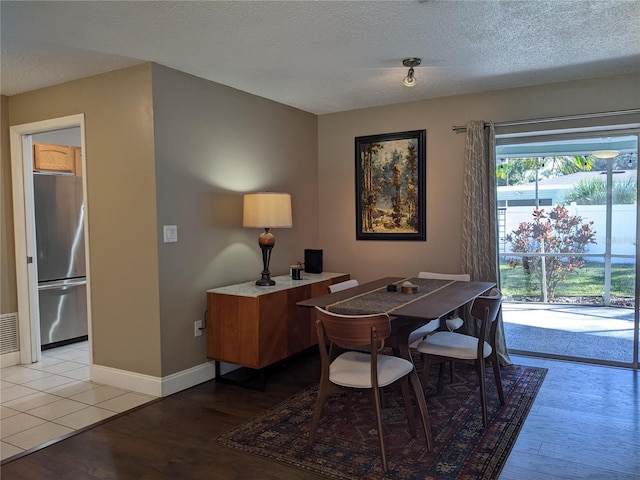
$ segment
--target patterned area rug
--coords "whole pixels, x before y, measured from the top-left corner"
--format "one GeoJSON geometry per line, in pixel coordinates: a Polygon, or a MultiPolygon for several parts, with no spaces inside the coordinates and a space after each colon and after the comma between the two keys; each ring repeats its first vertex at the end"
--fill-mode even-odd
{"type": "MultiPolygon", "coordinates": [[[[438,395],[430,386],[426,390],[434,444],[433,452],[427,451],[423,433],[419,427],[416,438],[410,437],[399,390],[389,387],[384,390],[383,418],[388,467],[387,475],[382,471],[377,435],[375,416],[369,391],[354,395],[352,423],[347,425],[343,395],[332,396],[325,406],[315,442],[311,450],[306,448],[309,427],[316,399],[317,387],[309,388],[247,423],[216,439],[217,443],[272,459],[334,479],[414,479],[429,480],[496,479],[503,467],[547,372],[544,368],[517,366],[503,367],[502,374],[506,403],[501,409],[492,376],[487,376],[490,427],[485,431],[482,424],[477,374],[471,365],[457,363],[455,380],[452,384],[446,375],[444,391],[438,395]]],[[[429,385],[437,385],[435,367],[429,385]]],[[[416,407],[416,423],[420,422],[416,407]]]]}

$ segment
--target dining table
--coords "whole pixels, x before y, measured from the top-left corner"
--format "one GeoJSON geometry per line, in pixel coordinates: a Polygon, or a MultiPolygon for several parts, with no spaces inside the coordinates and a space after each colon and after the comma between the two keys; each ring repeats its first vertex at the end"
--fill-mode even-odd
{"type": "MultiPolygon", "coordinates": [[[[494,282],[438,280],[409,277],[384,277],[341,291],[311,298],[297,303],[301,307],[319,307],[334,313],[350,315],[361,315],[385,313],[389,315],[391,322],[391,335],[384,343],[392,349],[394,354],[413,362],[409,346],[409,336],[413,331],[430,322],[438,319],[470,303],[475,298],[497,286],[494,282]],[[413,288],[401,288],[409,283],[413,288]]],[[[410,380],[423,421],[423,427],[427,433],[429,451],[431,448],[431,434],[424,391],[414,364],[410,380]]]]}

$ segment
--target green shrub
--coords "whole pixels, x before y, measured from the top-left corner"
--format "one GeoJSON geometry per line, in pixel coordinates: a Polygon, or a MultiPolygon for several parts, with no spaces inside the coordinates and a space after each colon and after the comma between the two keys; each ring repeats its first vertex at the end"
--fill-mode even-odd
{"type": "MultiPolygon", "coordinates": [[[[575,185],[565,196],[564,203],[570,203],[575,202],[581,205],[602,205],[606,204],[606,183],[604,179],[600,178],[590,178],[592,179],[582,180],[575,185]]],[[[633,204],[637,197],[637,184],[633,179],[628,179],[623,181],[614,181],[612,187],[612,204],[633,204]]]]}
{"type": "Polygon", "coordinates": [[[525,285],[528,290],[538,290],[542,295],[542,301],[553,301],[558,285],[566,279],[568,275],[577,273],[585,264],[583,258],[576,254],[583,253],[588,245],[596,243],[595,232],[592,228],[593,221],[583,222],[581,216],[571,216],[564,205],[555,205],[547,215],[543,209],[533,209],[533,221],[520,223],[519,227],[504,238],[511,244],[511,252],[526,253],[539,253],[564,254],[560,256],[539,257],[535,256],[525,256],[509,259],[508,263],[513,269],[520,265],[525,271],[525,285]]]}

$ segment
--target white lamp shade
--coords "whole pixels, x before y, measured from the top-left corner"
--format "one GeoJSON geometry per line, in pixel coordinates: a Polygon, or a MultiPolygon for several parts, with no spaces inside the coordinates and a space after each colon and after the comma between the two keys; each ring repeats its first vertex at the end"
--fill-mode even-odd
{"type": "Polygon", "coordinates": [[[251,228],[292,228],[291,195],[286,193],[261,192],[263,193],[244,194],[243,221],[243,226],[251,228]]]}

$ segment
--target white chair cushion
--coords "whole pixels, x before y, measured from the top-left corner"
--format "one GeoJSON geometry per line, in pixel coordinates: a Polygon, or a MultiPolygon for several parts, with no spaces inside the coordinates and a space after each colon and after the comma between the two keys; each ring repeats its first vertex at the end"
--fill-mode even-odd
{"type": "MultiPolygon", "coordinates": [[[[355,351],[350,351],[340,355],[331,363],[329,371],[329,377],[330,381],[338,385],[354,388],[372,388],[371,379],[371,357],[369,354],[355,351]]],[[[378,384],[380,387],[388,385],[403,377],[412,371],[413,367],[412,363],[404,359],[398,357],[386,355],[379,355],[377,358],[378,376],[378,384]]]]}
{"type": "Polygon", "coordinates": [[[470,281],[470,274],[446,274],[431,272],[425,272],[423,271],[418,273],[418,278],[428,279],[445,280],[466,281],[470,281]]]}
{"type": "Polygon", "coordinates": [[[328,286],[330,293],[334,293],[340,291],[350,288],[352,288],[359,285],[358,281],[354,279],[349,280],[330,285],[328,286]]]}
{"type": "Polygon", "coordinates": [[[452,318],[446,319],[446,325],[448,330],[452,332],[460,328],[464,323],[464,321],[459,317],[456,317],[452,318]]]}
{"type": "Polygon", "coordinates": [[[410,348],[417,348],[417,345],[423,340],[425,336],[439,329],[440,325],[440,319],[435,319],[437,320],[433,320],[419,328],[410,333],[408,340],[410,348]]]}
{"type": "MultiPolygon", "coordinates": [[[[450,332],[438,332],[428,337],[417,346],[417,350],[422,353],[447,357],[470,360],[477,358],[477,345],[478,339],[472,336],[450,332]]],[[[488,357],[492,351],[491,347],[485,340],[483,350],[484,358],[488,357]]]]}

